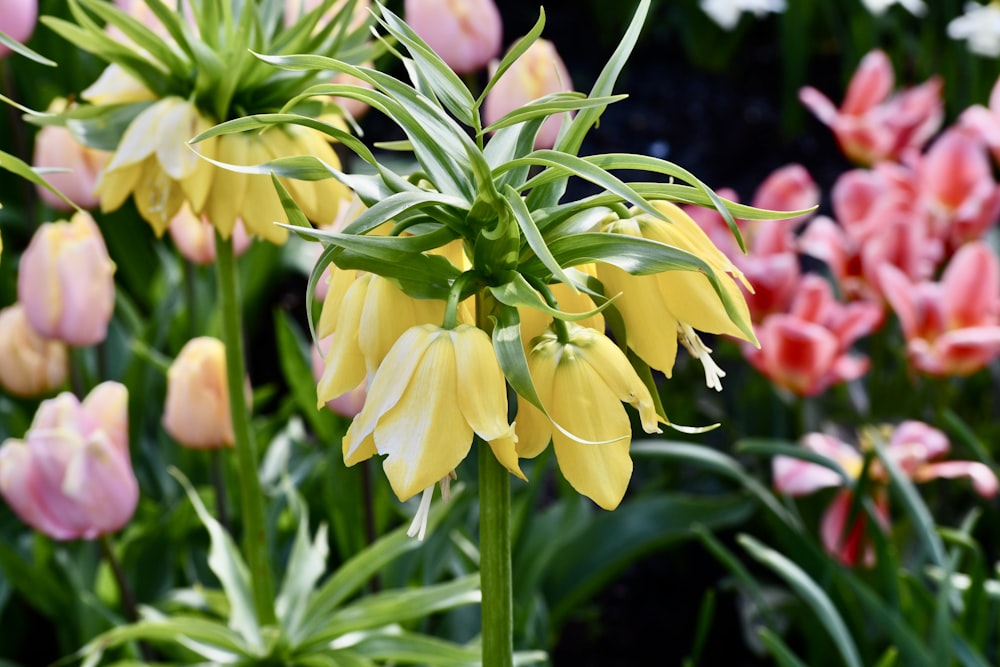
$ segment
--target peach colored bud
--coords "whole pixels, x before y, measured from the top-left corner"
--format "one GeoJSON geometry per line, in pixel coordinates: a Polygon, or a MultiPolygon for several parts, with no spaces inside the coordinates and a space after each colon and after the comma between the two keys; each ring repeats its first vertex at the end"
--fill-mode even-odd
{"type": "Polygon", "coordinates": [[[406,21],[412,28],[455,72],[462,74],[474,72],[483,68],[499,54],[502,41],[502,23],[499,11],[493,0],[405,0],[404,7],[406,21]]]}
{"type": "Polygon", "coordinates": [[[76,213],[71,220],[43,224],[39,227],[22,256],[18,274],[18,296],[32,327],[43,337],[57,339],[73,346],[93,345],[104,341],[114,308],[114,265],[109,256],[99,229],[88,213],[76,213]]]}
{"type": "MultiPolygon", "coordinates": [[[[204,216],[200,218],[192,212],[189,205],[185,203],[177,214],[169,223],[169,233],[177,249],[183,257],[196,264],[201,265],[213,264],[216,260],[215,229],[204,216]]],[[[241,219],[236,219],[232,237],[235,255],[240,256],[248,249],[253,239],[247,232],[241,219]]]]}
{"type": "MultiPolygon", "coordinates": [[[[93,191],[101,171],[108,159],[109,153],[80,145],[66,128],[57,126],[45,126],[36,134],[34,157],[34,166],[38,168],[52,168],[69,171],[47,174],[46,179],[80,207],[90,209],[95,208],[99,201],[93,191]]],[[[72,208],[48,189],[36,186],[40,198],[49,206],[59,211],[68,211],[72,208]]]]}
{"type": "Polygon", "coordinates": [[[0,446],[0,492],[18,516],[35,529],[57,540],[92,539],[118,530],[130,520],[138,502],[139,488],[131,466],[127,437],[128,394],[125,386],[115,382],[104,382],[93,389],[82,403],[68,391],[42,403],[23,441],[11,439],[0,446]]]}
{"type": "MultiPolygon", "coordinates": [[[[0,31],[16,41],[25,42],[31,35],[37,22],[38,14],[37,0],[0,0],[0,31]]],[[[0,44],[0,59],[11,51],[6,47],[0,44]]]]}
{"type": "Polygon", "coordinates": [[[235,440],[231,419],[226,372],[225,345],[220,340],[209,337],[198,337],[187,342],[174,361],[167,373],[167,392],[163,420],[164,429],[181,445],[197,449],[208,449],[232,446],[235,440]]]}
{"type": "MultiPolygon", "coordinates": [[[[493,123],[509,112],[547,95],[572,90],[572,83],[567,69],[552,43],[543,39],[538,39],[528,49],[503,75],[487,96],[484,105],[484,119],[487,124],[493,123]]],[[[554,145],[565,114],[548,117],[535,138],[535,148],[550,148],[554,145]]]]}
{"type": "Polygon", "coordinates": [[[59,341],[43,339],[32,329],[20,303],[0,310],[0,385],[11,394],[23,397],[35,397],[50,393],[65,383],[68,375],[68,355],[65,345],[59,341]]]}

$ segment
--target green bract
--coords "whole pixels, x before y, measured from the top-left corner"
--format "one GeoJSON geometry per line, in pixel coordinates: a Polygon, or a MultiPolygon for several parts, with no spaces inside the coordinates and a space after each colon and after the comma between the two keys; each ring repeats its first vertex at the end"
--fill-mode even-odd
{"type": "Polygon", "coordinates": [[[230,133],[267,130],[269,126],[290,123],[317,129],[351,149],[374,170],[373,174],[348,174],[311,156],[288,157],[249,167],[217,164],[238,171],[307,180],[334,177],[355,191],[368,208],[341,233],[308,228],[292,196],[273,178],[294,231],[328,245],[310,281],[310,293],[328,260],[343,269],[360,269],[387,277],[412,297],[458,300],[485,290],[497,302],[491,311],[494,345],[506,377],[518,394],[537,404],[522,345],[517,306],[531,306],[563,320],[580,318],[547,305],[547,285],[561,283],[593,295],[599,307],[616,296],[603,293],[599,281],[574,279],[567,269],[598,260],[637,275],[673,270],[700,271],[709,279],[732,320],[752,339],[751,324],[738,313],[707,264],[691,252],[646,239],[600,232],[600,221],[624,212],[629,204],[644,213],[666,220],[650,202],[661,199],[717,207],[738,237],[730,208],[746,218],[786,218],[798,213],[778,214],[725,202],[689,172],[667,161],[633,154],[577,155],[584,138],[608,105],[625,97],[612,94],[615,81],[636,42],[650,3],[642,0],[622,41],[588,95],[562,92],[537,100],[484,127],[480,111],[485,97],[501,76],[543,31],[544,11],[531,31],[511,48],[477,99],[457,76],[397,15],[379,5],[377,21],[397,47],[391,50],[401,61],[411,81],[405,82],[380,71],[320,55],[258,54],[259,59],[283,70],[348,74],[370,85],[318,83],[288,101],[282,113],[251,116],[223,123],[196,137],[195,142],[230,133]],[[360,100],[393,119],[408,139],[384,147],[411,152],[418,166],[414,173],[398,174],[382,164],[366,146],[337,127],[292,111],[309,97],[331,95],[360,100]],[[551,151],[532,148],[541,123],[550,115],[573,113],[551,151]],[[472,265],[464,271],[441,257],[423,253],[459,238],[472,265]],[[571,177],[587,181],[601,189],[600,194],[573,201],[562,201],[571,177]],[[625,182],[614,173],[628,168],[665,176],[684,182],[625,182]],[[388,221],[394,228],[388,237],[366,234],[388,221]]]}

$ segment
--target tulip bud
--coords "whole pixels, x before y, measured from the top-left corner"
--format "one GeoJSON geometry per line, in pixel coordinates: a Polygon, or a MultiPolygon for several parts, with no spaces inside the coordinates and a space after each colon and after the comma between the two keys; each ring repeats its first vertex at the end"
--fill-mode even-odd
{"type": "MultiPolygon", "coordinates": [[[[91,209],[97,206],[99,200],[94,193],[94,189],[109,153],[84,146],[78,142],[65,127],[50,125],[42,128],[35,137],[34,166],[40,168],[52,168],[69,170],[45,175],[48,182],[82,208],[91,209]]],[[[47,188],[35,186],[40,197],[48,206],[60,211],[70,211],[71,207],[47,188]]],[[[64,110],[66,100],[60,100],[48,107],[50,112],[59,112],[64,110]]]]}
{"type": "Polygon", "coordinates": [[[405,0],[404,7],[406,21],[419,36],[457,73],[464,74],[480,70],[499,54],[502,41],[502,20],[494,0],[405,0]]]}
{"type": "MultiPolygon", "coordinates": [[[[507,113],[547,95],[572,90],[572,83],[567,69],[552,43],[543,39],[537,39],[501,77],[487,96],[484,105],[484,118],[487,124],[497,121],[507,113]]],[[[554,146],[565,115],[560,113],[545,120],[535,139],[535,148],[550,148],[554,146]]]]}
{"type": "MultiPolygon", "coordinates": [[[[327,401],[326,405],[333,413],[349,418],[354,418],[363,408],[366,396],[366,382],[362,381],[357,387],[350,391],[327,401]]],[[[314,379],[318,384],[324,373],[324,355],[328,354],[332,343],[333,335],[320,339],[318,346],[313,344],[311,352],[311,365],[314,379]]]]}
{"type": "Polygon", "coordinates": [[[47,340],[39,336],[29,324],[23,308],[19,303],[0,310],[0,385],[11,394],[23,397],[35,397],[49,393],[64,384],[68,375],[68,354],[64,344],[56,340],[47,340]]]}
{"type": "Polygon", "coordinates": [[[45,338],[55,338],[73,346],[93,345],[104,341],[114,308],[114,264],[111,260],[97,225],[87,213],[76,213],[71,220],[43,224],[36,232],[22,256],[18,274],[18,296],[32,327],[45,338]]]}
{"type": "Polygon", "coordinates": [[[131,466],[127,437],[127,389],[118,382],[106,382],[97,386],[82,403],[68,391],[42,403],[23,441],[10,439],[0,446],[0,492],[18,516],[33,528],[57,540],[92,539],[118,530],[130,520],[138,503],[139,488],[131,466]]]}
{"type": "MultiPolygon", "coordinates": [[[[0,0],[0,31],[16,41],[24,42],[31,36],[37,21],[38,11],[37,0],[0,0]]],[[[0,58],[4,57],[11,50],[0,44],[0,58]]]]}
{"type": "Polygon", "coordinates": [[[163,420],[164,429],[181,445],[197,449],[208,449],[232,446],[235,440],[231,418],[226,371],[225,346],[220,340],[209,337],[198,337],[187,342],[169,369],[167,375],[167,392],[163,420]]]}
{"type": "MultiPolygon", "coordinates": [[[[205,265],[213,264],[216,259],[215,228],[203,217],[196,216],[191,210],[189,205],[185,204],[169,223],[169,233],[179,253],[194,264],[205,265]]],[[[239,257],[250,245],[253,239],[247,233],[241,219],[237,219],[232,234],[234,255],[239,257]]]]}

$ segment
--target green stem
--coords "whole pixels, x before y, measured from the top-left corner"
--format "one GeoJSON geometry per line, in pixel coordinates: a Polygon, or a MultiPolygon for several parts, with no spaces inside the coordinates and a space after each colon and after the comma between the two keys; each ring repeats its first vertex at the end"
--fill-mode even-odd
{"type": "Polygon", "coordinates": [[[478,439],[477,453],[479,461],[480,541],[480,561],[482,596],[482,667],[511,667],[513,663],[513,616],[512,591],[510,474],[499,462],[488,445],[478,439]]]}
{"type": "Polygon", "coordinates": [[[267,535],[264,499],[258,475],[256,447],[250,429],[249,414],[244,393],[244,380],[245,376],[242,325],[235,258],[231,241],[216,233],[217,268],[223,339],[226,351],[226,366],[230,411],[235,437],[235,447],[238,463],[240,494],[244,527],[243,545],[251,575],[256,613],[261,625],[273,625],[276,621],[274,606],[274,589],[267,535]]]}

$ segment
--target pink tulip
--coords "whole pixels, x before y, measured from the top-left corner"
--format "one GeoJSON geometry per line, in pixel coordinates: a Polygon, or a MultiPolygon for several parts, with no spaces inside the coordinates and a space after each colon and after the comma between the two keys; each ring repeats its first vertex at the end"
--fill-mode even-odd
{"type": "MultiPolygon", "coordinates": [[[[86,147],[80,144],[65,127],[49,125],[42,128],[35,137],[34,166],[38,168],[50,168],[68,170],[64,172],[46,174],[46,180],[82,208],[91,209],[97,206],[99,199],[94,193],[94,187],[109,156],[107,152],[86,147]]],[[[37,191],[41,199],[49,206],[58,211],[70,211],[71,207],[45,187],[37,186],[37,191]]],[[[50,112],[62,111],[66,104],[62,103],[49,108],[50,112]]]]}
{"type": "MultiPolygon", "coordinates": [[[[493,123],[511,111],[547,95],[572,90],[572,83],[568,71],[552,43],[543,39],[537,39],[503,75],[486,97],[483,109],[484,119],[487,124],[493,123]]],[[[566,114],[552,115],[544,121],[535,139],[535,148],[550,148],[554,145],[566,114]]]]}
{"type": "Polygon", "coordinates": [[[458,74],[472,73],[482,69],[499,54],[502,44],[502,20],[494,0],[405,0],[404,5],[405,20],[418,35],[458,74]]]}
{"type": "MultiPolygon", "coordinates": [[[[167,374],[167,389],[163,419],[163,427],[180,445],[195,449],[211,449],[232,446],[235,440],[231,418],[226,370],[225,347],[221,340],[209,337],[196,337],[186,343],[170,367],[167,374]]],[[[250,389],[248,384],[246,390],[248,403],[250,396],[250,389]]]]}
{"type": "MultiPolygon", "coordinates": [[[[354,418],[363,408],[366,397],[366,382],[362,382],[359,386],[351,391],[327,401],[326,406],[334,413],[350,419],[354,418]]],[[[319,341],[319,347],[313,345],[311,352],[311,367],[315,382],[319,382],[324,372],[324,364],[323,355],[327,354],[332,343],[333,335],[329,335],[319,341]]]]}
{"type": "MultiPolygon", "coordinates": [[[[203,215],[200,219],[192,212],[189,205],[185,203],[168,225],[171,238],[180,254],[194,264],[203,265],[214,264],[216,258],[215,229],[203,215]]],[[[236,256],[242,255],[251,245],[253,237],[248,234],[241,219],[237,219],[232,233],[233,249],[236,256]]]]}
{"type": "Polygon", "coordinates": [[[977,241],[963,246],[951,259],[940,282],[923,281],[915,283],[894,267],[887,265],[881,268],[881,278],[886,297],[896,314],[907,342],[907,353],[910,363],[921,372],[937,376],[968,375],[981,369],[1000,355],[1000,261],[987,244],[977,241]]]}
{"type": "Polygon", "coordinates": [[[50,393],[65,383],[69,372],[68,353],[63,342],[41,338],[29,324],[23,308],[19,303],[0,310],[0,384],[8,393],[27,398],[41,396],[50,393]]]}
{"type": "MultiPolygon", "coordinates": [[[[793,163],[780,168],[771,173],[759,186],[752,200],[752,205],[759,208],[781,211],[788,211],[808,209],[818,205],[820,201],[820,192],[818,186],[806,168],[799,164],[793,163]]],[[[808,214],[797,218],[782,220],[782,224],[793,228],[810,216],[808,214]]]]}
{"type": "MultiPolygon", "coordinates": [[[[995,496],[999,487],[996,474],[983,463],[971,461],[935,461],[948,453],[949,443],[944,433],[922,422],[905,420],[893,429],[885,447],[885,453],[907,477],[919,483],[939,478],[969,477],[977,493],[986,499],[995,496]]],[[[859,514],[851,525],[847,525],[854,497],[851,491],[845,488],[837,493],[822,519],[821,536],[825,549],[847,565],[873,565],[874,553],[865,536],[867,515],[859,514]]],[[[778,456],[772,461],[773,483],[778,492],[793,496],[806,495],[825,488],[845,487],[845,480],[830,468],[798,458],[778,456]]],[[[833,436],[811,432],[802,439],[803,447],[836,462],[850,479],[857,480],[863,468],[863,458],[859,450],[833,436]]],[[[870,465],[868,475],[878,523],[885,532],[889,527],[888,499],[886,493],[889,477],[883,465],[877,460],[870,465]]]]}
{"type": "Polygon", "coordinates": [[[853,76],[842,104],[839,109],[824,95],[814,88],[806,87],[800,90],[799,99],[821,122],[830,127],[845,155],[857,163],[868,164],[887,159],[898,159],[906,149],[921,147],[940,127],[944,115],[941,97],[942,81],[935,77],[921,85],[891,96],[895,78],[891,63],[885,53],[875,49],[863,58],[853,76]]]}
{"type": "Polygon", "coordinates": [[[833,385],[858,378],[866,372],[869,366],[868,358],[850,353],[850,346],[859,338],[872,332],[881,323],[882,311],[877,304],[866,302],[843,304],[835,300],[829,282],[816,275],[806,275],[800,283],[789,312],[769,315],[756,329],[761,348],[743,346],[744,355],[750,363],[778,386],[801,396],[817,395],[833,385]]]}
{"type": "Polygon", "coordinates": [[[18,296],[32,327],[43,337],[57,339],[73,346],[95,345],[105,339],[108,325],[114,311],[114,264],[110,259],[99,229],[88,213],[76,213],[71,220],[44,224],[39,227],[22,256],[18,273],[18,296]]]}
{"type": "Polygon", "coordinates": [[[958,125],[973,132],[983,140],[992,152],[995,160],[1000,164],[1000,78],[998,78],[991,91],[987,107],[980,105],[974,105],[968,108],[959,116],[958,125]]]}
{"type": "Polygon", "coordinates": [[[68,391],[42,403],[23,441],[9,439],[0,448],[0,492],[17,515],[34,529],[58,540],[91,539],[120,530],[131,518],[138,502],[139,488],[130,463],[127,427],[127,389],[118,382],[106,382],[97,386],[82,403],[68,391]]]}
{"type": "MultiPolygon", "coordinates": [[[[31,35],[35,27],[38,16],[38,7],[37,0],[0,0],[0,31],[17,42],[25,42],[31,35]]],[[[0,44],[0,59],[11,51],[6,47],[0,44]]]]}

